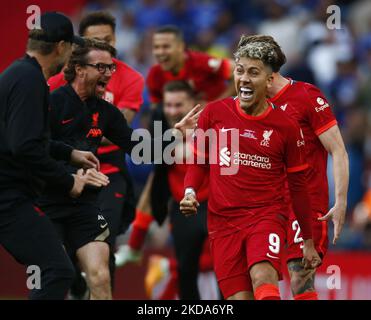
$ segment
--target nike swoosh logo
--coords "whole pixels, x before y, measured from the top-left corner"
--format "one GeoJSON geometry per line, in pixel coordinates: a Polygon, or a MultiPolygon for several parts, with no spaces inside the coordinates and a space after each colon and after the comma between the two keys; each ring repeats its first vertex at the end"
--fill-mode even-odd
{"type": "Polygon", "coordinates": [[[232,130],[235,128],[226,128],[222,127],[221,131],[223,132],[227,132],[232,130]]]}
{"type": "Polygon", "coordinates": [[[102,229],[106,227],[108,224],[109,223],[105,223],[105,224],[102,225],[102,223],[100,226],[102,229]]]}
{"type": "Polygon", "coordinates": [[[280,107],[284,112],[286,110],[287,104],[283,105],[280,107]]]}
{"type": "Polygon", "coordinates": [[[279,259],[279,257],[273,256],[268,253],[266,255],[271,258],[275,259],[279,259]]]}
{"type": "Polygon", "coordinates": [[[74,118],[70,118],[72,119],[62,120],[62,125],[64,125],[74,120],[74,118]]]}

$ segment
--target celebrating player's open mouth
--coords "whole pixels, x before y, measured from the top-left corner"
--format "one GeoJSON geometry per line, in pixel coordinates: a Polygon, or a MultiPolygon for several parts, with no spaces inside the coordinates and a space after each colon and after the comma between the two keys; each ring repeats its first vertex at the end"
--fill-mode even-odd
{"type": "Polygon", "coordinates": [[[272,71],[269,67],[264,65],[261,60],[245,58],[241,58],[236,61],[236,66],[234,72],[235,87],[238,94],[238,98],[240,103],[240,107],[248,114],[253,115],[258,115],[265,110],[266,106],[267,106],[266,99],[264,99],[266,90],[272,83],[272,71]]]}

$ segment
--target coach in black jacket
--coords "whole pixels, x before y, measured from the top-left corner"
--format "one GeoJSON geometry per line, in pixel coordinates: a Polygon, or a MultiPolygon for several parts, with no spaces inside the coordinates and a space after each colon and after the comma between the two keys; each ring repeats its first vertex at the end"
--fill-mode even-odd
{"type": "Polygon", "coordinates": [[[48,142],[48,105],[49,92],[46,80],[63,66],[71,51],[71,43],[80,40],[74,37],[72,25],[68,18],[58,13],[46,13],[41,18],[41,30],[30,31],[27,47],[27,53],[25,57],[16,61],[0,75],[0,242],[8,252],[21,263],[27,265],[36,265],[40,272],[40,281],[35,283],[30,294],[30,299],[63,299],[68,289],[73,276],[72,266],[51,223],[38,208],[33,205],[35,196],[40,192],[45,182],[52,183],[62,192],[76,197],[81,193],[86,182],[100,187],[106,182],[99,173],[71,175],[59,164],[52,157],[69,161],[76,165],[96,167],[100,164],[92,153],[78,151],[60,142],[48,142]]]}

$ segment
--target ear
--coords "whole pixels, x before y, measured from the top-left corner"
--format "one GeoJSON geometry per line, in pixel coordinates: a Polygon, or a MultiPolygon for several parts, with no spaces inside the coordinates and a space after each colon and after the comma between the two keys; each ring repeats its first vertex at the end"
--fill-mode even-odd
{"type": "Polygon", "coordinates": [[[185,49],[185,42],[180,40],[178,40],[179,42],[179,48],[182,53],[185,49]]]}
{"type": "Polygon", "coordinates": [[[64,40],[60,41],[56,44],[56,46],[57,54],[60,55],[64,52],[65,46],[66,44],[64,40]]]}
{"type": "Polygon", "coordinates": [[[85,72],[84,73],[84,69],[81,65],[77,64],[76,66],[75,64],[75,69],[76,77],[80,77],[81,78],[83,77],[85,72]]]}
{"type": "Polygon", "coordinates": [[[270,89],[273,85],[273,80],[274,78],[272,73],[270,73],[267,78],[267,89],[270,89]]]}

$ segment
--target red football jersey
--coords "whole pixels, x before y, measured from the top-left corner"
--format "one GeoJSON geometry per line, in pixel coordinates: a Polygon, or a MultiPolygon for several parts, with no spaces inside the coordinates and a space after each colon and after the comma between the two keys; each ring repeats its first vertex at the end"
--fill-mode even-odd
{"type": "Polygon", "coordinates": [[[311,205],[314,212],[326,213],[328,209],[329,199],[328,192],[327,169],[327,163],[328,153],[319,140],[318,136],[333,126],[338,124],[331,110],[331,107],[321,91],[315,86],[308,83],[290,80],[290,82],[274,97],[270,99],[275,105],[298,123],[302,130],[304,135],[306,156],[306,160],[309,166],[307,171],[308,191],[310,195],[311,205]]]}
{"type": "Polygon", "coordinates": [[[214,101],[226,88],[226,80],[230,79],[231,73],[231,66],[228,59],[220,59],[212,57],[205,53],[192,51],[186,51],[187,56],[184,65],[177,75],[173,75],[171,72],[163,70],[159,64],[153,65],[149,71],[146,81],[149,90],[150,100],[153,103],[158,103],[162,101],[163,97],[163,87],[168,82],[176,80],[181,80],[188,81],[195,91],[199,99],[207,101],[214,101]]]}
{"type": "MultiPolygon", "coordinates": [[[[218,133],[211,143],[207,143],[205,150],[200,150],[198,139],[204,139],[196,130],[195,139],[196,154],[204,154],[211,163],[213,157],[219,160],[210,164],[209,197],[208,204],[210,213],[227,217],[244,217],[244,221],[255,217],[256,212],[263,212],[258,208],[275,207],[279,209],[269,211],[275,214],[288,215],[287,205],[284,200],[285,192],[286,172],[296,172],[308,168],[304,158],[303,139],[301,131],[297,124],[285,115],[283,111],[270,105],[262,115],[256,117],[247,115],[241,108],[238,99],[230,97],[207,105],[202,113],[198,122],[198,128],[205,130],[213,129],[218,133]],[[234,174],[229,175],[223,174],[222,170],[233,165],[237,166],[238,171],[234,174]],[[237,136],[238,148],[231,144],[233,134],[237,136]]],[[[209,219],[209,230],[221,227],[210,225],[213,220],[209,219]]]]}
{"type": "MultiPolygon", "coordinates": [[[[143,103],[143,99],[142,95],[144,87],[144,77],[138,72],[123,62],[114,58],[113,60],[117,67],[116,72],[112,74],[112,77],[107,85],[105,93],[103,97],[104,99],[117,107],[121,110],[125,108],[139,111],[140,107],[143,103]]],[[[48,83],[50,87],[50,92],[66,84],[63,72],[62,72],[48,79],[48,83]]],[[[107,146],[101,146],[98,150],[98,155],[106,155],[107,161],[110,162],[107,154],[119,150],[119,147],[112,145],[107,146]]],[[[114,173],[119,171],[118,166],[102,162],[101,171],[106,174],[114,173]]]]}

